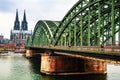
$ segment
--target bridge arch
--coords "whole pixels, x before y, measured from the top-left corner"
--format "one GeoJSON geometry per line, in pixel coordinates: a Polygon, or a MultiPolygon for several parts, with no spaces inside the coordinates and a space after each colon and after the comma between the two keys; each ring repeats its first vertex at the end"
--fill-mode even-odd
{"type": "Polygon", "coordinates": [[[30,35],[27,39],[27,46],[31,46],[31,41],[32,43],[31,37],[30,35]]]}
{"type": "Polygon", "coordinates": [[[54,41],[53,36],[54,30],[56,29],[59,23],[59,21],[55,21],[45,20],[39,20],[36,25],[34,29],[34,33],[33,33],[31,41],[32,41],[31,44],[33,46],[39,46],[50,45],[52,41],[53,39],[54,41]]]}
{"type": "Polygon", "coordinates": [[[79,0],[68,12],[65,16],[61,22],[58,26],[54,34],[54,37],[55,41],[54,45],[62,45],[66,46],[69,45],[73,46],[82,45],[80,46],[84,45],[88,46],[93,45],[97,46],[104,45],[115,45],[116,37],[115,37],[117,32],[118,34],[119,32],[119,36],[118,37],[120,42],[120,1],[118,0],[83,0],[79,0]]]}

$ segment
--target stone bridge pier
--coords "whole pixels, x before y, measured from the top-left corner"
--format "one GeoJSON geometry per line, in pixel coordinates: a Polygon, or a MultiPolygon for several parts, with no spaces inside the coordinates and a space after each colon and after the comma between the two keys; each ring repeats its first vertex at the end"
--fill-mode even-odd
{"type": "MultiPolygon", "coordinates": [[[[105,74],[107,69],[106,68],[106,64],[103,62],[95,60],[87,59],[73,57],[69,56],[59,55],[49,51],[49,53],[47,50],[47,52],[40,54],[39,55],[41,60],[40,61],[40,72],[44,74],[51,75],[67,75],[82,74],[105,74]]],[[[36,52],[38,52],[37,50],[33,50],[27,49],[26,52],[26,57],[29,58],[33,57],[34,56],[36,52]]]]}
{"type": "Polygon", "coordinates": [[[95,60],[85,59],[78,58],[74,57],[59,55],[56,54],[50,55],[46,53],[45,53],[41,55],[41,67],[40,72],[45,74],[52,75],[67,75],[82,74],[105,74],[107,69],[106,68],[106,64],[103,62],[95,60]]]}
{"type": "Polygon", "coordinates": [[[26,49],[26,55],[25,53],[26,58],[30,58],[40,55],[40,51],[41,53],[42,51],[38,49],[28,49],[30,48],[26,49]]]}

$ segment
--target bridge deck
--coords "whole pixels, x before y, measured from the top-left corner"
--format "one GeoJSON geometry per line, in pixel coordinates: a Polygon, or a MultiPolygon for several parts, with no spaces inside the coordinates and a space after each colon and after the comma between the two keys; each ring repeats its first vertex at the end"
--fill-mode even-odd
{"type": "Polygon", "coordinates": [[[120,62],[120,46],[106,46],[101,48],[100,46],[94,46],[90,47],[86,46],[88,47],[83,46],[85,47],[75,46],[70,46],[72,47],[64,46],[54,46],[56,47],[50,46],[46,46],[42,47],[27,47],[33,49],[38,49],[44,52],[45,51],[52,51],[56,54],[64,55],[76,57],[86,58],[93,59],[98,59],[99,61],[99,59],[104,61],[107,62],[111,62],[111,59],[113,63],[115,60],[115,64],[117,60],[117,63],[120,63],[119,60],[120,62]]]}

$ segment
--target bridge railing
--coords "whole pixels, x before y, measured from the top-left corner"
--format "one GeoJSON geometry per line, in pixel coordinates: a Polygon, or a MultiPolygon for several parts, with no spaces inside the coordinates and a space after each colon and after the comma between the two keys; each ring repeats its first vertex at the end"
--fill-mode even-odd
{"type": "Polygon", "coordinates": [[[120,46],[43,46],[46,48],[51,48],[60,49],[73,50],[77,50],[80,51],[78,50],[83,51],[88,51],[99,52],[100,51],[107,52],[120,53],[120,46]]]}

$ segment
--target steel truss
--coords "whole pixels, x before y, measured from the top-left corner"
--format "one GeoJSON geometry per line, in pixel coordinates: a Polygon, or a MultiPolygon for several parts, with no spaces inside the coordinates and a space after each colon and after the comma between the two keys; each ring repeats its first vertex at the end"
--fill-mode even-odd
{"type": "Polygon", "coordinates": [[[55,45],[62,46],[91,46],[110,45],[115,45],[118,38],[119,45],[120,43],[120,0],[79,0],[68,12],[64,17],[62,21],[61,22],[55,21],[49,21],[41,20],[36,24],[32,38],[27,41],[31,41],[31,45],[36,46],[45,46],[50,45],[57,46],[55,45]]]}

